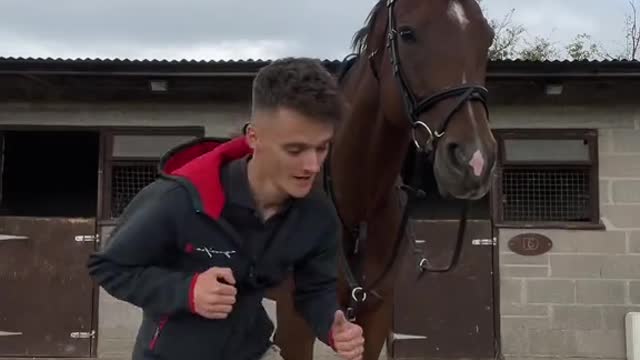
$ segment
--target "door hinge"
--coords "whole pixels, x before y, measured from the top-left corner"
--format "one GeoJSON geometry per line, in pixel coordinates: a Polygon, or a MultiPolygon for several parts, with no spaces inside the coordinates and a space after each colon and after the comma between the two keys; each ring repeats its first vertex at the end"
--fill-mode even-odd
{"type": "Polygon", "coordinates": [[[397,333],[391,332],[392,340],[411,340],[424,339],[428,339],[428,337],[423,335],[419,335],[403,334],[397,333]]]}
{"type": "Polygon", "coordinates": [[[0,234],[0,241],[4,241],[21,240],[27,240],[30,239],[26,236],[16,235],[4,234],[0,234]]]}
{"type": "Polygon", "coordinates": [[[76,339],[86,339],[95,337],[95,330],[94,330],[90,332],[72,332],[70,335],[71,338],[76,339]]]}
{"type": "Polygon", "coordinates": [[[478,246],[495,246],[497,242],[497,240],[494,236],[494,238],[486,239],[474,239],[472,240],[472,244],[478,246]]]}
{"type": "Polygon", "coordinates": [[[21,332],[14,332],[4,331],[0,331],[0,337],[18,336],[20,336],[24,334],[21,332]]]}
{"type": "Polygon", "coordinates": [[[76,235],[75,237],[75,241],[78,242],[99,242],[99,235],[97,234],[93,234],[95,235],[76,235]]]}

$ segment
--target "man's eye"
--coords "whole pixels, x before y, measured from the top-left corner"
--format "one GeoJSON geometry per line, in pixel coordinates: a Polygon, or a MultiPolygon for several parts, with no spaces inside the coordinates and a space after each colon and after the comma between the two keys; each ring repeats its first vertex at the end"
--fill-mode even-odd
{"type": "Polygon", "coordinates": [[[302,149],[298,147],[294,147],[292,148],[288,148],[286,149],[287,153],[291,154],[292,155],[297,155],[301,153],[302,153],[302,149]]]}

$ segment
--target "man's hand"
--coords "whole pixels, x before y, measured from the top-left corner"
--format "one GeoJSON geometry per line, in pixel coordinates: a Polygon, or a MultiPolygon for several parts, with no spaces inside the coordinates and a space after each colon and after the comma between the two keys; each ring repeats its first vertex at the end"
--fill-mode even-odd
{"type": "Polygon", "coordinates": [[[364,340],[361,327],[356,324],[350,323],[345,317],[344,313],[339,309],[335,314],[334,321],[331,329],[334,347],[339,355],[346,360],[361,360],[364,350],[364,340]]]}
{"type": "Polygon", "coordinates": [[[213,267],[198,276],[194,288],[194,294],[195,312],[204,317],[210,319],[225,319],[232,310],[232,305],[235,303],[237,290],[234,286],[235,282],[231,269],[213,267]]]}

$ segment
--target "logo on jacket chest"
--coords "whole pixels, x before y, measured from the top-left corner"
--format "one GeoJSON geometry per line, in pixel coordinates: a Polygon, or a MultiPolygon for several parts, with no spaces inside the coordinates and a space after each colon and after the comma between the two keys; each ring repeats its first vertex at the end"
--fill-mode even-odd
{"type": "Polygon", "coordinates": [[[209,258],[213,258],[215,256],[224,256],[229,259],[231,259],[232,255],[236,253],[236,251],[230,250],[219,250],[211,247],[203,246],[199,246],[197,247],[190,243],[185,246],[185,252],[190,254],[196,252],[200,252],[206,254],[209,258]]]}

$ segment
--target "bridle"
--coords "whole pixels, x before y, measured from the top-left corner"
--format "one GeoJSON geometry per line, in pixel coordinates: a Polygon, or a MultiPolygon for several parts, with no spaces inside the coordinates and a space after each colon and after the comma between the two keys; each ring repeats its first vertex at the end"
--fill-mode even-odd
{"type": "MultiPolygon", "coordinates": [[[[394,11],[394,5],[397,0],[387,0],[388,16],[388,23],[387,46],[389,53],[394,76],[398,82],[407,112],[411,123],[414,143],[419,150],[428,151],[430,152],[435,150],[436,142],[443,136],[452,117],[467,101],[477,100],[482,102],[488,115],[488,109],[486,103],[488,92],[486,88],[478,85],[463,85],[438,92],[426,98],[422,99],[417,98],[411,90],[408,84],[407,78],[402,70],[398,47],[398,30],[397,32],[394,11]],[[443,100],[458,97],[458,101],[443,122],[441,129],[434,131],[424,122],[419,120],[419,116],[429,110],[443,100]],[[423,128],[426,132],[428,136],[423,146],[418,142],[414,132],[419,128],[423,128]]],[[[377,49],[369,57],[369,63],[377,79],[377,70],[375,70],[374,58],[377,53],[377,49]]]]}
{"type": "MultiPolygon", "coordinates": [[[[417,200],[426,196],[425,192],[419,188],[422,182],[422,169],[429,156],[435,153],[438,141],[442,138],[453,115],[468,101],[481,101],[488,115],[487,98],[488,92],[486,88],[478,85],[464,85],[443,90],[423,99],[417,98],[411,90],[402,68],[398,47],[398,35],[394,13],[395,0],[387,0],[388,16],[387,46],[394,75],[398,83],[410,122],[413,143],[417,149],[410,184],[399,184],[399,189],[406,192],[407,198],[392,254],[382,273],[368,286],[361,285],[358,279],[362,279],[363,256],[367,235],[367,222],[363,221],[351,231],[352,235],[356,239],[353,254],[355,258],[353,265],[348,261],[343,242],[338,251],[339,260],[345,271],[346,279],[350,289],[350,303],[347,309],[347,316],[351,321],[355,320],[358,306],[366,301],[369,293],[380,299],[380,295],[376,293],[375,289],[391,270],[398,255],[400,244],[404,235],[410,211],[417,200]],[[420,120],[420,116],[442,101],[451,98],[457,98],[455,105],[446,117],[439,129],[434,130],[426,123],[420,120]],[[417,131],[421,129],[426,132],[427,137],[423,144],[417,139],[417,131]]],[[[469,205],[469,201],[465,201],[459,225],[455,250],[450,264],[443,268],[432,268],[422,251],[416,250],[414,245],[414,252],[422,255],[417,264],[421,275],[425,272],[447,272],[455,268],[461,253],[469,205]]],[[[333,203],[337,205],[331,181],[330,166],[326,166],[324,174],[325,189],[331,196],[333,203]]],[[[373,59],[379,50],[375,50],[369,56],[369,64],[375,78],[380,81],[373,59]]],[[[350,228],[345,223],[343,218],[339,216],[345,228],[350,228]]]]}

